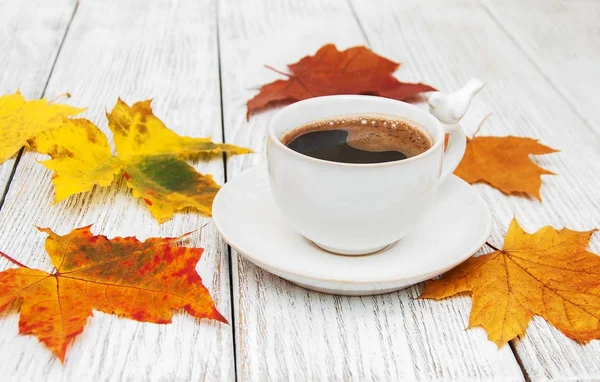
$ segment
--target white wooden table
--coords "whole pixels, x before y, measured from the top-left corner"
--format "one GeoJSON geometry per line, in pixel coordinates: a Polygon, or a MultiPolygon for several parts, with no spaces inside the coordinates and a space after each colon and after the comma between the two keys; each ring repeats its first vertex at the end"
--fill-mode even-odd
{"type": "MultiPolygon", "coordinates": [[[[548,224],[582,230],[600,227],[600,23],[600,2],[592,0],[301,0],[96,0],[0,0],[0,95],[20,89],[28,98],[53,97],[68,90],[73,96],[69,103],[89,107],[84,114],[110,136],[104,115],[120,95],[127,103],[154,97],[154,112],[180,135],[206,136],[263,151],[266,126],[274,112],[261,113],[246,121],[245,104],[259,85],[279,77],[262,66],[268,64],[281,69],[330,41],[340,48],[365,44],[382,55],[404,63],[397,74],[401,80],[426,82],[449,92],[474,76],[487,82],[462,124],[469,133],[488,112],[494,112],[481,134],[533,136],[562,153],[535,158],[544,167],[560,175],[543,179],[542,204],[531,198],[508,197],[485,185],[476,186],[490,205],[495,220],[491,242],[501,246],[509,219],[515,214],[529,232],[548,224]]],[[[423,285],[381,296],[348,298],[306,291],[258,268],[227,247],[210,223],[200,235],[193,236],[189,244],[207,248],[197,269],[231,326],[178,314],[171,325],[144,324],[96,312],[69,351],[65,367],[33,337],[18,336],[18,310],[0,317],[0,380],[150,380],[154,381],[221,380],[356,380],[600,380],[600,344],[597,340],[583,346],[570,340],[540,318],[533,319],[526,336],[498,349],[480,328],[466,331],[471,302],[467,296],[438,302],[416,299],[423,285]]],[[[51,265],[43,248],[44,235],[32,226],[48,226],[63,234],[74,228],[94,223],[93,232],[110,235],[173,236],[196,228],[211,220],[192,213],[181,214],[159,226],[142,203],[132,197],[123,181],[52,205],[51,174],[36,162],[41,156],[27,150],[0,166],[0,249],[30,266],[50,271],[51,265]]],[[[262,153],[195,165],[199,171],[212,173],[220,184],[264,159],[262,153]]],[[[600,234],[592,239],[591,250],[600,254],[600,234]]],[[[12,266],[0,258],[0,270],[12,266]]]]}

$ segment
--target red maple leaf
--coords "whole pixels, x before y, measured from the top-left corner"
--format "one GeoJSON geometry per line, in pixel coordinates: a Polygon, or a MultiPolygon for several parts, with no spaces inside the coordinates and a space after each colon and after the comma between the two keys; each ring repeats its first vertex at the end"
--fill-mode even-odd
{"type": "Polygon", "coordinates": [[[247,118],[252,113],[277,105],[288,104],[313,97],[340,94],[360,94],[375,95],[400,100],[404,100],[423,92],[437,90],[429,85],[418,83],[407,83],[401,82],[392,76],[400,64],[380,56],[363,46],[353,47],[340,52],[334,44],[327,44],[320,48],[314,56],[306,56],[296,63],[287,65],[292,74],[277,72],[287,76],[287,80],[278,80],[262,86],[259,93],[247,102],[247,118]]]}
{"type": "Polygon", "coordinates": [[[12,261],[17,267],[0,272],[0,313],[5,312],[15,300],[21,300],[19,334],[35,336],[43,343],[64,363],[68,345],[83,331],[88,319],[96,310],[143,322],[169,324],[174,312],[184,310],[193,317],[214,319],[226,323],[226,319],[218,312],[210,295],[195,268],[203,252],[203,248],[177,247],[174,243],[182,238],[149,238],[142,242],[133,237],[117,237],[110,239],[102,235],[92,235],[89,226],[76,229],[64,236],[58,235],[49,229],[38,228],[48,234],[45,247],[55,268],[54,273],[29,268],[1,252],[0,256],[12,261]]]}

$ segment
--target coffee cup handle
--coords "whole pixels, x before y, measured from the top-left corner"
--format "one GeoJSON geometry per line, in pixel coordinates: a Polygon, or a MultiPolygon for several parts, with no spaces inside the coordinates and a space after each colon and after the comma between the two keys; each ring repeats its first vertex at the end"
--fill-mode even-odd
{"type": "Polygon", "coordinates": [[[471,79],[460,89],[452,93],[446,94],[438,92],[432,93],[428,101],[431,114],[437,118],[442,124],[445,133],[450,135],[447,148],[444,155],[441,178],[442,181],[456,169],[463,157],[466,149],[466,136],[458,122],[466,113],[473,97],[484,87],[484,83],[478,79],[471,79]]]}
{"type": "Polygon", "coordinates": [[[463,158],[466,148],[466,135],[459,124],[453,124],[451,125],[443,125],[445,134],[449,134],[448,144],[444,153],[441,176],[440,179],[443,182],[448,176],[454,172],[463,158]]]}

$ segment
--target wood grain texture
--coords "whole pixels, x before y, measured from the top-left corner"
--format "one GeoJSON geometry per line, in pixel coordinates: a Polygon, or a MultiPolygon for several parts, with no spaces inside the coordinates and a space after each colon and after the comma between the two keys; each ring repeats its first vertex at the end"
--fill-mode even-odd
{"type": "Polygon", "coordinates": [[[598,108],[598,91],[600,87],[600,27],[598,21],[600,14],[600,2],[585,0],[550,0],[542,1],[528,0],[524,1],[518,0],[481,0],[481,3],[496,22],[523,52],[526,57],[539,69],[546,79],[585,122],[600,135],[600,108],[598,108]]]}
{"type": "MultiPolygon", "coordinates": [[[[486,379],[521,380],[523,376],[509,346],[498,350],[486,337],[482,330],[465,331],[470,303],[469,298],[459,298],[437,303],[415,300],[421,290],[419,286],[395,293],[372,297],[340,297],[311,292],[291,284],[254,266],[233,251],[233,283],[237,348],[238,378],[243,381],[282,380],[447,380],[486,379]]],[[[219,22],[225,138],[227,142],[246,145],[263,153],[267,125],[274,111],[258,114],[245,121],[246,101],[256,93],[256,86],[281,77],[262,67],[266,63],[281,70],[304,55],[312,54],[325,43],[332,42],[343,48],[366,43],[348,3],[314,0],[301,2],[293,1],[267,1],[241,2],[227,0],[220,3],[219,22]]],[[[231,158],[227,173],[229,179],[264,159],[262,155],[231,158]]],[[[400,79],[419,80],[424,79],[411,62],[397,73],[400,79]]],[[[376,52],[387,55],[395,50],[393,46],[378,46],[376,52]]],[[[388,39],[390,44],[397,45],[396,37],[388,39]]]]}
{"type": "MultiPolygon", "coordinates": [[[[40,1],[34,0],[0,0],[0,95],[15,92],[18,88],[26,97],[37,98],[41,97],[47,80],[67,27],[75,8],[75,0],[40,1]]],[[[0,166],[0,202],[15,163],[16,155],[0,166]]]]}
{"type": "MultiPolygon", "coordinates": [[[[61,51],[47,90],[48,95],[69,90],[73,96],[70,103],[90,107],[84,114],[110,136],[104,112],[112,108],[119,96],[129,103],[154,97],[154,113],[177,133],[197,137],[209,136],[221,141],[221,128],[215,2],[207,0],[189,0],[174,2],[163,0],[104,1],[81,1],[61,51]]],[[[196,320],[183,313],[175,316],[172,325],[146,324],[96,312],[69,351],[64,367],[33,337],[17,335],[18,315],[15,310],[0,321],[0,373],[2,379],[27,380],[100,380],[105,381],[128,380],[232,380],[234,376],[232,327],[214,321],[196,320]]],[[[141,239],[152,236],[175,236],[198,228],[210,221],[196,213],[181,213],[165,224],[158,225],[143,204],[133,197],[122,180],[109,187],[73,197],[56,205],[52,205],[51,174],[35,161],[43,156],[26,151],[18,167],[0,215],[0,249],[32,267],[50,270],[51,266],[43,247],[45,236],[34,229],[33,225],[52,228],[62,235],[82,225],[93,224],[92,232],[115,236],[134,235],[141,239]]],[[[204,246],[206,250],[197,268],[219,309],[227,318],[231,317],[227,248],[218,237],[211,224],[185,242],[190,246],[204,246]]],[[[217,182],[223,183],[223,162],[195,163],[197,171],[213,173],[217,182]]],[[[11,266],[2,259],[0,265],[3,269],[11,266]]]]}
{"type": "MultiPolygon", "coordinates": [[[[559,176],[544,176],[541,192],[543,204],[531,198],[507,196],[485,185],[476,186],[490,205],[495,221],[490,242],[500,247],[510,219],[515,215],[527,231],[532,232],[545,225],[564,226],[577,230],[587,230],[600,227],[600,200],[597,195],[600,187],[600,139],[573,110],[563,97],[502,29],[497,26],[483,7],[474,1],[464,0],[449,2],[443,0],[390,2],[377,0],[367,4],[357,0],[353,2],[367,36],[373,47],[406,64],[405,70],[442,90],[458,89],[468,78],[478,76],[488,85],[477,97],[462,124],[467,133],[472,133],[481,119],[489,112],[493,113],[478,135],[513,135],[540,138],[542,143],[562,151],[556,154],[535,157],[535,161],[559,176]]],[[[513,341],[513,345],[528,377],[534,380],[600,379],[600,341],[593,341],[587,345],[581,345],[567,338],[537,316],[530,325],[524,338],[513,341]]],[[[600,253],[600,235],[595,234],[589,248],[596,253],[600,253]]],[[[457,313],[466,320],[469,309],[457,313]]]]}

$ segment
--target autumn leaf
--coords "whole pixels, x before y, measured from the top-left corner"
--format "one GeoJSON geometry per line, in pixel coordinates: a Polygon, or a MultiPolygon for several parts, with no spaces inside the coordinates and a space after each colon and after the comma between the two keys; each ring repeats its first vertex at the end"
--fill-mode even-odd
{"type": "Polygon", "coordinates": [[[523,335],[529,322],[534,314],[541,316],[570,338],[583,342],[600,338],[600,257],[587,250],[589,240],[595,230],[582,232],[574,231],[565,228],[557,230],[547,225],[533,234],[526,233],[513,218],[506,236],[503,249],[470,259],[447,273],[440,279],[427,282],[421,298],[441,299],[463,292],[469,292],[472,296],[472,307],[468,328],[481,326],[487,331],[489,339],[495,342],[499,347],[514,338],[523,335]]]}
{"type": "Polygon", "coordinates": [[[419,93],[436,90],[432,87],[421,83],[406,83],[398,81],[393,75],[400,64],[387,59],[376,54],[364,46],[353,47],[339,52],[334,44],[327,44],[320,48],[315,55],[302,58],[299,62],[287,66],[292,74],[279,73],[289,77],[285,80],[278,80],[262,86],[259,93],[247,103],[247,118],[252,113],[277,105],[288,104],[313,97],[340,94],[361,94],[376,95],[400,100],[404,100],[419,93]]]}
{"type": "Polygon", "coordinates": [[[54,103],[50,104],[45,99],[26,101],[19,91],[14,94],[0,96],[0,164],[4,162],[18,151],[22,147],[26,145],[28,140],[45,131],[62,126],[65,117],[78,114],[85,110],[61,104],[54,103]]]}
{"type": "Polygon", "coordinates": [[[131,107],[119,99],[111,113],[107,115],[117,151],[117,155],[113,157],[106,136],[91,122],[84,119],[73,119],[60,128],[45,132],[30,141],[30,145],[40,153],[49,154],[52,159],[41,162],[49,169],[55,172],[52,180],[55,187],[55,203],[75,194],[91,190],[94,185],[107,186],[111,184],[115,176],[123,174],[135,197],[143,199],[153,216],[161,223],[170,219],[177,212],[189,207],[194,208],[207,215],[211,214],[212,202],[219,188],[211,175],[199,173],[185,161],[199,156],[212,157],[226,153],[231,155],[249,153],[251,150],[228,144],[213,143],[209,138],[182,137],[170,130],[152,112],[150,101],[137,102],[131,107]]]}
{"type": "MultiPolygon", "coordinates": [[[[554,153],[559,151],[541,144],[535,139],[511,136],[500,137],[486,136],[475,136],[467,141],[467,145],[464,157],[453,173],[471,184],[481,182],[491,185],[506,194],[525,193],[535,197],[541,201],[540,189],[542,184],[541,175],[555,175],[554,173],[540,167],[531,161],[529,156],[554,153]]],[[[478,131],[489,115],[482,121],[474,136],[478,131]]]]}
{"type": "Polygon", "coordinates": [[[121,171],[123,164],[119,159],[113,156],[106,136],[91,122],[85,119],[68,120],[59,128],[42,133],[29,141],[30,146],[38,152],[51,155],[52,159],[41,161],[44,166],[55,172],[52,181],[55,187],[55,202],[59,202],[75,194],[91,190],[94,185],[109,186],[113,181],[115,175],[121,171]]]}
{"type": "Polygon", "coordinates": [[[133,237],[117,237],[109,240],[106,236],[92,234],[89,226],[76,229],[67,235],[61,236],[46,228],[38,228],[49,235],[45,247],[56,270],[51,273],[25,267],[8,256],[3,256],[20,266],[0,272],[0,313],[7,311],[13,301],[22,300],[20,311],[19,334],[35,336],[43,343],[64,363],[67,348],[83,330],[94,309],[142,322],[165,324],[171,323],[173,312],[184,310],[194,317],[214,319],[226,323],[226,319],[218,312],[210,295],[195,268],[203,252],[202,248],[177,247],[173,244],[188,234],[178,238],[150,238],[142,243],[133,237]]]}
{"type": "Polygon", "coordinates": [[[124,163],[125,177],[135,196],[143,199],[153,215],[161,223],[171,218],[175,212],[188,207],[192,207],[207,215],[211,214],[212,202],[219,188],[210,175],[200,174],[184,160],[199,155],[242,154],[252,152],[247,149],[228,144],[219,144],[211,142],[209,138],[199,138],[181,137],[170,130],[151,112],[150,101],[138,102],[131,107],[119,100],[111,113],[107,115],[109,126],[113,133],[118,156],[124,163]]]}

